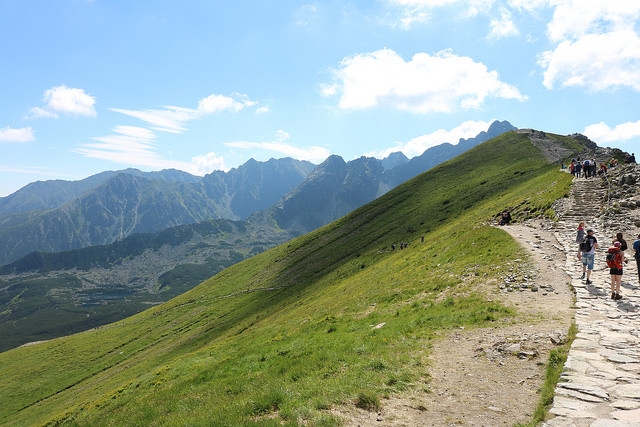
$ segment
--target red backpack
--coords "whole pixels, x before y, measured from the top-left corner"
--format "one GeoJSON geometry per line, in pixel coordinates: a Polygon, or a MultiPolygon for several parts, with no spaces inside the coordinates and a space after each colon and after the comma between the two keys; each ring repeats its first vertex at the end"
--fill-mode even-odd
{"type": "Polygon", "coordinates": [[[606,260],[607,266],[611,269],[622,269],[622,255],[618,247],[613,246],[609,248],[607,253],[606,260]]]}

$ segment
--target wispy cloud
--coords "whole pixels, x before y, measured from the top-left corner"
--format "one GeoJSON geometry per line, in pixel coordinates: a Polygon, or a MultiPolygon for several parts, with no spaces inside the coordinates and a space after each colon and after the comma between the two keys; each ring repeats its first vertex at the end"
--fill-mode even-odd
{"type": "Polygon", "coordinates": [[[435,9],[453,5],[459,5],[459,15],[466,17],[473,17],[489,11],[496,0],[387,0],[390,6],[398,11],[397,19],[393,25],[408,30],[415,26],[426,22],[431,19],[435,9]]]}
{"type": "Polygon", "coordinates": [[[427,134],[418,136],[404,143],[399,142],[393,147],[384,150],[374,151],[364,155],[379,158],[385,158],[391,153],[400,151],[409,157],[414,157],[422,154],[429,148],[445,143],[457,145],[460,139],[466,139],[475,137],[481,132],[486,131],[494,120],[488,121],[467,121],[456,127],[448,131],[443,129],[427,134]]]}
{"type": "Polygon", "coordinates": [[[97,114],[95,108],[95,98],[86,93],[83,89],[75,88],[70,88],[64,85],[60,85],[46,90],[44,96],[44,105],[41,107],[34,107],[28,113],[27,118],[59,118],[60,114],[73,117],[82,116],[95,117],[97,114]]]}
{"type": "Polygon", "coordinates": [[[17,128],[4,127],[6,128],[0,128],[0,143],[10,143],[14,142],[21,143],[33,141],[35,140],[34,134],[32,128],[28,127],[16,129],[17,128]]]}
{"type": "Polygon", "coordinates": [[[155,166],[163,159],[154,151],[156,136],[151,130],[145,128],[130,126],[118,126],[114,128],[114,134],[102,137],[93,138],[97,142],[84,144],[79,148],[74,151],[90,158],[97,158],[125,164],[134,164],[148,166],[155,166]]]}
{"type": "Polygon", "coordinates": [[[417,53],[410,61],[406,61],[395,52],[389,49],[383,49],[371,53],[361,54],[345,58],[334,72],[334,83],[322,86],[322,94],[326,96],[340,95],[339,108],[357,110],[384,107],[415,113],[450,112],[457,109],[471,109],[478,108],[489,98],[515,99],[521,101],[528,99],[517,88],[501,81],[496,71],[489,71],[485,65],[467,57],[457,56],[447,49],[432,56],[426,53],[417,53]]]}
{"type": "Polygon", "coordinates": [[[285,130],[277,130],[274,141],[264,142],[238,141],[228,142],[224,144],[230,147],[240,149],[249,149],[253,150],[257,149],[282,155],[300,160],[305,160],[313,162],[319,162],[323,161],[331,154],[329,150],[323,147],[316,146],[304,147],[300,147],[284,142],[291,137],[285,130]]]}
{"type": "Polygon", "coordinates": [[[191,162],[177,161],[165,158],[157,153],[156,133],[146,128],[131,126],[116,126],[112,135],[93,138],[98,142],[84,144],[74,151],[86,157],[106,160],[125,165],[155,169],[165,169],[172,168],[182,170],[197,175],[203,175],[218,169],[225,170],[223,158],[212,153],[193,157],[191,162]]]}
{"type": "Polygon", "coordinates": [[[150,127],[128,126],[116,126],[111,135],[92,138],[95,142],[85,143],[74,151],[87,157],[107,160],[121,164],[158,169],[175,168],[197,175],[203,175],[214,170],[225,170],[224,159],[212,152],[193,157],[190,162],[167,159],[157,152],[157,142],[158,136],[154,131],[180,134],[186,131],[186,126],[188,122],[200,119],[206,116],[226,111],[237,112],[257,104],[245,95],[236,93],[231,96],[213,94],[199,101],[197,108],[189,108],[174,106],[166,106],[161,109],[149,109],[137,110],[117,108],[111,108],[112,111],[136,118],[146,123],[150,127]]]}
{"type": "Polygon", "coordinates": [[[197,109],[173,106],[166,106],[161,109],[150,109],[136,110],[116,108],[111,108],[112,111],[127,115],[141,120],[149,124],[153,129],[164,132],[177,133],[183,133],[187,122],[200,119],[207,115],[225,111],[238,112],[243,109],[258,104],[250,100],[246,95],[240,94],[234,94],[231,96],[213,94],[199,101],[197,109]]]}

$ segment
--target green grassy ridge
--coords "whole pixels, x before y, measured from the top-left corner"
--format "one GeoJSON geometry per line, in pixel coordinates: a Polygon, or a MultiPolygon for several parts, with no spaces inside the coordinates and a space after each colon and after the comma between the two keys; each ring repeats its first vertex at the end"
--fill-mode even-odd
{"type": "Polygon", "coordinates": [[[297,425],[301,419],[313,425],[340,425],[325,409],[354,402],[357,396],[374,399],[409,388],[428,391],[428,368],[425,363],[431,341],[450,327],[482,325],[517,318],[515,311],[474,292],[476,283],[499,280],[505,272],[516,267],[509,260],[527,256],[504,231],[483,225],[504,207],[513,207],[514,214],[547,211],[554,200],[568,193],[569,175],[558,173],[521,134],[507,133],[408,182],[370,204],[329,225],[228,268],[186,294],[137,315],[99,329],[0,354],[0,402],[0,423],[8,425],[188,425],[297,425]],[[391,251],[390,244],[409,241],[409,249],[391,251]],[[378,330],[371,326],[386,323],[378,330]]]}

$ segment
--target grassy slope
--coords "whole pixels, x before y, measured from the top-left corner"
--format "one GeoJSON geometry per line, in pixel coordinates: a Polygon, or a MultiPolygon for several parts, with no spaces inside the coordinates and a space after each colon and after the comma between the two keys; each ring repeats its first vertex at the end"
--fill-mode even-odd
{"type": "Polygon", "coordinates": [[[428,367],[425,363],[431,340],[453,327],[515,321],[517,313],[474,292],[474,283],[500,280],[512,265],[508,260],[526,256],[504,231],[483,225],[505,207],[511,208],[517,218],[527,212],[545,212],[553,200],[566,195],[570,183],[569,174],[558,173],[521,134],[507,133],[423,174],[368,205],[327,226],[229,268],[184,295],[125,320],[101,328],[0,354],[0,425],[66,424],[71,425],[240,425],[297,425],[303,419],[311,425],[340,425],[325,409],[345,403],[374,408],[382,396],[411,387],[428,393],[428,367]],[[390,251],[390,244],[409,241],[409,249],[390,251]]]}

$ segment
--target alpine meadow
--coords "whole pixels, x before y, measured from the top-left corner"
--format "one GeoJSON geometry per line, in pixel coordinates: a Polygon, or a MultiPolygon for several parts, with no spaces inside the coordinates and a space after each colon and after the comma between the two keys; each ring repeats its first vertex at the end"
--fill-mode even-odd
{"type": "Polygon", "coordinates": [[[509,131],[421,174],[336,221],[231,266],[182,295],[123,320],[69,336],[24,346],[0,353],[0,424],[10,426],[186,426],[341,426],[343,421],[331,409],[346,405],[376,411],[385,398],[408,391],[429,394],[429,358],[432,345],[457,328],[493,327],[535,321],[500,299],[498,284],[528,259],[528,254],[506,231],[494,226],[496,216],[506,208],[518,220],[541,216],[553,218],[552,203],[568,194],[573,176],[560,170],[560,163],[586,148],[580,138],[545,134],[562,158],[550,160],[525,132],[509,131]],[[407,248],[391,248],[403,242],[407,248]]]}

